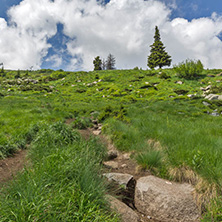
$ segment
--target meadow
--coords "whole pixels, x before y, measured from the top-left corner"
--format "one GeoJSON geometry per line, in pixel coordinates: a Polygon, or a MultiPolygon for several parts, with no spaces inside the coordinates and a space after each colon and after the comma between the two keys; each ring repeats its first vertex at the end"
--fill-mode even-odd
{"type": "Polygon", "coordinates": [[[190,80],[177,76],[173,69],[153,70],[141,70],[137,68],[133,70],[113,70],[86,72],[65,72],[61,70],[15,71],[7,70],[0,76],[0,157],[5,158],[13,154],[16,150],[28,148],[32,166],[27,168],[23,173],[6,188],[3,188],[0,197],[0,221],[60,221],[62,215],[63,221],[118,221],[117,217],[110,213],[103,195],[106,191],[106,186],[101,178],[94,177],[101,169],[100,163],[105,156],[105,148],[100,145],[92,137],[90,141],[84,141],[73,129],[80,129],[92,126],[92,120],[96,119],[103,124],[102,132],[110,138],[119,150],[126,151],[133,151],[132,157],[145,169],[161,177],[182,182],[191,182],[195,187],[198,200],[203,211],[203,221],[221,221],[222,217],[222,137],[221,118],[222,102],[218,100],[208,100],[203,97],[203,88],[212,85],[207,94],[213,93],[222,94],[222,70],[206,70],[200,75],[190,80]],[[68,127],[65,123],[68,119],[74,120],[68,127]],[[73,192],[73,198],[78,199],[76,206],[71,198],[73,192]],[[59,194],[49,198],[52,193],[59,194]],[[88,174],[92,171],[93,175],[88,174]]]}

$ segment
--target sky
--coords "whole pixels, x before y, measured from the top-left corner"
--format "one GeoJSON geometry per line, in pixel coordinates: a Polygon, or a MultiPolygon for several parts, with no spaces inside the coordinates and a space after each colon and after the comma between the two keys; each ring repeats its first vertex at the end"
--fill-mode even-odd
{"type": "Polygon", "coordinates": [[[116,69],[130,69],[136,67],[147,69],[147,58],[150,52],[150,46],[153,42],[155,26],[159,27],[162,42],[166,45],[166,50],[172,58],[172,65],[177,64],[188,59],[201,60],[205,68],[222,68],[222,0],[37,0],[0,0],[0,63],[3,63],[6,69],[38,69],[43,68],[60,69],[73,71],[82,70],[93,70],[93,59],[97,56],[106,59],[110,52],[116,58],[116,69]]]}

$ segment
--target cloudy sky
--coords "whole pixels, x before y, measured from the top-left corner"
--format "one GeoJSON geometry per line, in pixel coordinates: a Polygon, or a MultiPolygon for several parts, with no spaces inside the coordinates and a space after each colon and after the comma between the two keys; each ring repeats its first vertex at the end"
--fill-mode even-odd
{"type": "Polygon", "coordinates": [[[46,68],[70,70],[93,70],[93,59],[98,55],[105,59],[109,53],[113,54],[116,59],[116,68],[121,69],[133,68],[136,66],[147,69],[147,57],[150,52],[150,46],[153,42],[154,30],[156,25],[159,27],[162,41],[166,47],[167,52],[172,56],[173,64],[176,64],[188,58],[193,59],[200,59],[206,68],[222,68],[222,0],[0,0],[1,5],[0,10],[0,63],[4,62],[4,67],[10,69],[28,69],[33,66],[35,69],[46,68]]]}

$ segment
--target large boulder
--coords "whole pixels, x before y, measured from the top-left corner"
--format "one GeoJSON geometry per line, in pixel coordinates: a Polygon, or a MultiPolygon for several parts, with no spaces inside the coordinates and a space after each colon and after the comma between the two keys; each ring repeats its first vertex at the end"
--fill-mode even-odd
{"type": "Polygon", "coordinates": [[[111,209],[117,212],[120,216],[122,220],[120,221],[125,222],[139,222],[139,216],[129,207],[128,206],[117,199],[109,195],[107,195],[107,198],[110,203],[111,207],[111,209]]]}
{"type": "Polygon", "coordinates": [[[154,219],[164,222],[195,222],[199,221],[200,213],[193,199],[192,193],[194,190],[192,186],[188,184],[179,184],[171,182],[153,176],[141,177],[137,182],[135,192],[135,206],[138,211],[154,219]]]}

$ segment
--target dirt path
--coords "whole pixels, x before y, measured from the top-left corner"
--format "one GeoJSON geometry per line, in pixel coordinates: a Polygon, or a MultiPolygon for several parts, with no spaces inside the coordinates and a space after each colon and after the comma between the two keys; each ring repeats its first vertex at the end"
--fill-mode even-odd
{"type": "Polygon", "coordinates": [[[18,172],[22,170],[26,161],[26,158],[27,150],[20,150],[11,157],[1,160],[0,161],[0,186],[1,188],[1,184],[7,182],[13,178],[16,174],[18,172]]]}

